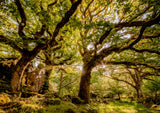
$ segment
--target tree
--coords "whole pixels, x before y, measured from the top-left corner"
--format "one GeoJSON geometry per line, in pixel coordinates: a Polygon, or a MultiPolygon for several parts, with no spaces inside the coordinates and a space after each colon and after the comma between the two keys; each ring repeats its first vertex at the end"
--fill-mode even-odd
{"type": "Polygon", "coordinates": [[[118,100],[122,99],[121,98],[121,96],[120,95],[124,93],[124,86],[120,85],[119,82],[120,81],[115,81],[113,82],[112,80],[112,85],[110,82],[109,84],[110,88],[107,90],[109,90],[111,94],[116,95],[117,93],[118,97],[118,100]]]}
{"type": "Polygon", "coordinates": [[[103,60],[111,57],[114,53],[118,54],[130,50],[133,52],[146,52],[152,54],[156,54],[160,55],[158,48],[159,42],[156,41],[160,35],[159,28],[160,17],[159,8],[158,10],[159,5],[156,0],[155,1],[139,0],[133,2],[124,0],[116,0],[112,2],[108,0],[104,1],[94,0],[85,0],[84,4],[80,8],[80,15],[78,20],[80,20],[82,24],[81,26],[80,32],[79,51],[81,54],[83,62],[83,66],[80,85],[79,92],[78,96],[87,103],[91,102],[90,101],[90,95],[89,97],[90,86],[91,72],[94,67],[102,63],[103,60]],[[157,48],[146,48],[140,43],[149,44],[152,39],[156,42],[153,46],[157,48]]]}
{"type": "Polygon", "coordinates": [[[25,1],[27,0],[21,1],[20,0],[8,1],[8,0],[6,1],[1,2],[1,19],[0,38],[0,42],[6,44],[10,46],[21,54],[21,57],[17,63],[14,68],[14,72],[12,73],[12,77],[11,84],[12,92],[19,92],[20,90],[21,79],[23,76],[24,71],[31,60],[33,60],[40,52],[58,45],[57,41],[61,38],[58,35],[60,31],[69,20],[70,18],[76,10],[78,6],[81,2],[83,0],[79,0],[69,3],[69,1],[57,1],[53,2],[49,0],[45,1],[37,1],[33,0],[25,1]]]}
{"type": "MultiPolygon", "coordinates": [[[[116,65],[116,67],[114,66],[111,68],[109,68],[113,71],[110,75],[110,77],[116,80],[118,80],[124,82],[132,87],[136,90],[137,94],[137,98],[141,98],[142,96],[142,92],[141,88],[143,81],[147,79],[150,80],[151,77],[160,76],[159,69],[159,55],[155,54],[143,53],[133,53],[130,51],[126,51],[116,55],[116,54],[112,57],[110,61],[106,62],[104,60],[103,64],[110,65],[116,65]]],[[[151,48],[154,45],[150,45],[151,48]]]]}
{"type": "MultiPolygon", "coordinates": [[[[117,70],[115,71],[117,72],[112,72],[112,75],[110,75],[110,78],[118,81],[121,81],[129,85],[135,89],[137,94],[137,97],[138,99],[143,97],[141,88],[143,80],[145,79],[146,75],[146,73],[142,72],[142,68],[138,67],[139,68],[131,67],[133,68],[129,67],[125,67],[127,68],[122,68],[122,71],[119,70],[121,69],[117,70]]],[[[150,76],[149,72],[148,74],[147,72],[147,76],[150,76]]]]}

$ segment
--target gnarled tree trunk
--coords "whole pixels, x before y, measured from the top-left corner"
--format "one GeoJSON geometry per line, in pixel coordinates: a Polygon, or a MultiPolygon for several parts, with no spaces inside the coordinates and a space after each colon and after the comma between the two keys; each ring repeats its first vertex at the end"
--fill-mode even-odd
{"type": "Polygon", "coordinates": [[[81,77],[80,85],[79,92],[78,96],[83,100],[84,100],[85,103],[90,103],[90,86],[91,72],[92,68],[87,65],[84,65],[83,68],[82,72],[81,77]]]}
{"type": "Polygon", "coordinates": [[[15,92],[19,92],[21,87],[21,79],[23,75],[24,71],[26,68],[29,62],[30,61],[25,58],[23,56],[18,62],[16,65],[12,74],[11,84],[11,88],[13,93],[15,92]]]}
{"type": "Polygon", "coordinates": [[[41,48],[39,48],[35,51],[29,52],[25,52],[23,53],[21,58],[20,59],[17,63],[15,67],[14,68],[12,75],[11,84],[11,88],[13,93],[19,93],[21,89],[21,84],[25,69],[26,69],[30,61],[34,59],[39,52],[40,52],[41,48]]]}

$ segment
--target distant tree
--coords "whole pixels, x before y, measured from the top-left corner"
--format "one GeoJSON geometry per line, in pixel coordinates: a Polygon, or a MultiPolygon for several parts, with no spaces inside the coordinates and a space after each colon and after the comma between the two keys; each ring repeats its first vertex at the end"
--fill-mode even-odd
{"type": "Polygon", "coordinates": [[[108,89],[109,93],[114,95],[118,95],[118,100],[122,99],[121,98],[121,94],[125,93],[124,85],[123,87],[119,82],[120,81],[113,81],[109,83],[109,88],[108,89]]]}
{"type": "Polygon", "coordinates": [[[144,64],[136,63],[136,66],[134,61],[134,63],[128,62],[122,62],[111,61],[107,63],[109,64],[120,65],[122,66],[118,66],[115,68],[108,68],[113,71],[108,75],[105,76],[115,80],[124,82],[125,83],[129,85],[135,89],[137,94],[137,98],[141,98],[143,97],[142,92],[142,88],[141,90],[143,82],[145,79],[149,79],[150,77],[159,76],[159,74],[158,74],[156,69],[154,69],[156,68],[145,64],[144,66],[144,64]]]}

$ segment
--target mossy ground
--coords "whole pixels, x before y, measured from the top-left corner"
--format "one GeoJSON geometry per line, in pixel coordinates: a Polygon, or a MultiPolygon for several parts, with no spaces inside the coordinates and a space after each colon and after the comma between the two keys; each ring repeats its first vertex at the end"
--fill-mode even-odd
{"type": "Polygon", "coordinates": [[[116,102],[112,102],[108,104],[105,104],[101,103],[94,105],[98,107],[97,108],[98,113],[160,113],[160,109],[158,110],[153,109],[149,108],[147,108],[143,105],[139,104],[135,102],[122,102],[114,101],[116,102]]]}
{"type": "MultiPolygon", "coordinates": [[[[16,99],[17,103],[21,104],[21,106],[9,108],[5,110],[1,109],[1,106],[0,109],[0,113],[6,112],[11,113],[160,113],[160,109],[154,110],[156,109],[146,108],[145,109],[144,105],[139,104],[135,102],[121,101],[113,101],[108,103],[110,104],[106,104],[101,102],[91,102],[91,104],[74,104],[68,101],[61,101],[60,103],[56,104],[47,104],[47,105],[45,104],[46,100],[45,98],[31,97],[32,98],[24,99],[16,99]]],[[[54,101],[54,98],[53,99],[54,101]]]]}

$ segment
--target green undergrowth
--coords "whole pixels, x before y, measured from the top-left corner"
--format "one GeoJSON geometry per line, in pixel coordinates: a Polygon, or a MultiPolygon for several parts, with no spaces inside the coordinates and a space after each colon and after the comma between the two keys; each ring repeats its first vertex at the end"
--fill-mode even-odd
{"type": "Polygon", "coordinates": [[[31,106],[27,105],[23,106],[21,110],[18,112],[25,113],[28,111],[28,113],[30,112],[34,113],[36,112],[43,113],[160,113],[160,111],[152,109],[146,108],[143,105],[135,103],[136,102],[112,102],[108,104],[100,103],[84,104],[80,105],[76,105],[70,102],[61,102],[61,104],[57,105],[50,105],[41,107],[39,106],[33,105],[31,106]]]}
{"type": "Polygon", "coordinates": [[[115,101],[117,102],[112,102],[108,104],[98,103],[100,104],[95,104],[96,107],[97,105],[97,109],[98,113],[160,113],[160,110],[151,109],[149,108],[145,108],[144,105],[139,104],[135,102],[121,102],[115,101]]]}
{"type": "MultiPolygon", "coordinates": [[[[20,104],[15,105],[19,107],[13,107],[9,109],[7,109],[7,112],[20,113],[160,113],[160,109],[158,110],[146,108],[142,105],[135,102],[131,102],[123,101],[124,102],[116,101],[110,101],[109,104],[107,104],[99,102],[93,102],[90,104],[74,104],[68,101],[63,101],[57,98],[53,98],[49,99],[48,100],[44,98],[33,97],[31,98],[25,99],[21,99],[18,101],[16,101],[20,104]]],[[[0,113],[2,112],[3,113],[3,110],[0,109],[0,113]]]]}

